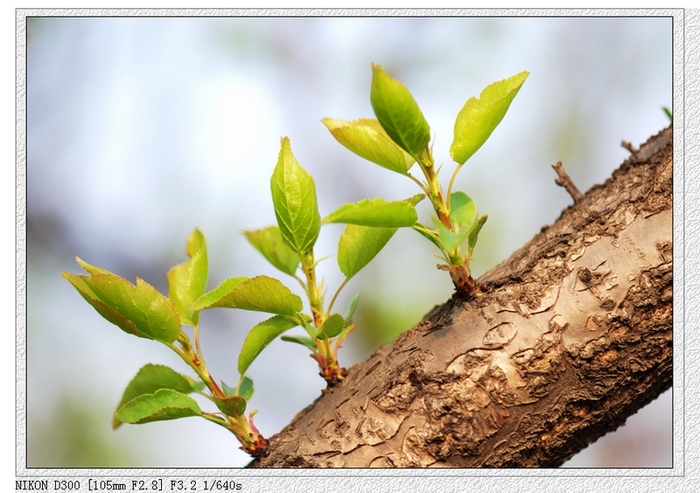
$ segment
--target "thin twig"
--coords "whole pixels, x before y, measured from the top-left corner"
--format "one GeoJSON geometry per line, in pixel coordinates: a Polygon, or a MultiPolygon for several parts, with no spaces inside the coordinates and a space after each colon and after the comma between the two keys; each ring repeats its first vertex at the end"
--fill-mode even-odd
{"type": "Polygon", "coordinates": [[[557,173],[559,178],[555,179],[555,183],[560,186],[564,187],[573,199],[575,204],[577,204],[582,201],[584,196],[577,188],[570,177],[564,169],[561,161],[553,164],[552,166],[557,173]]]}
{"type": "Polygon", "coordinates": [[[638,149],[632,144],[624,140],[621,141],[621,146],[627,150],[632,154],[638,152],[638,149]]]}

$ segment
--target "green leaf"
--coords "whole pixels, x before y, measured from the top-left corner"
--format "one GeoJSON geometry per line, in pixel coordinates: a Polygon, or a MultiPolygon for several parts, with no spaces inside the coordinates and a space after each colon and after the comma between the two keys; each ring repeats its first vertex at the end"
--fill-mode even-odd
{"type": "Polygon", "coordinates": [[[286,331],[298,325],[298,322],[287,316],[277,315],[258,324],[251,329],[243,343],[239,356],[238,363],[238,370],[241,375],[245,374],[250,365],[264,349],[277,337],[286,331]]]}
{"type": "Polygon", "coordinates": [[[405,175],[416,160],[396,144],[388,135],[377,119],[361,119],[353,121],[347,121],[325,118],[322,121],[337,141],[348,149],[361,157],[392,171],[405,175]]]}
{"type": "Polygon", "coordinates": [[[245,231],[244,234],[252,245],[276,268],[290,275],[294,275],[300,262],[299,254],[297,253],[285,243],[278,226],[271,226],[266,228],[257,230],[245,231]]]}
{"type": "Polygon", "coordinates": [[[317,338],[321,330],[314,325],[313,325],[311,317],[304,317],[299,319],[301,325],[312,337],[317,338]]]}
{"type": "Polygon", "coordinates": [[[475,246],[480,232],[483,226],[487,219],[487,215],[483,215],[478,218],[476,222],[469,231],[468,236],[468,248],[470,252],[472,251],[475,246]]]}
{"type": "Polygon", "coordinates": [[[468,228],[473,222],[477,212],[476,206],[473,200],[463,192],[455,192],[451,194],[450,203],[450,218],[452,222],[468,228]]]}
{"type": "Polygon", "coordinates": [[[319,339],[329,339],[334,337],[341,333],[345,326],[345,322],[343,316],[339,314],[333,314],[325,320],[321,328],[321,331],[319,335],[319,339]]]}
{"type": "Polygon", "coordinates": [[[313,352],[317,352],[318,348],[314,342],[310,337],[300,336],[285,336],[281,336],[281,340],[288,342],[291,342],[305,346],[313,352]]]}
{"type": "Polygon", "coordinates": [[[225,382],[221,381],[221,385],[220,386],[222,391],[225,396],[233,396],[237,395],[236,388],[237,387],[232,387],[228,386],[225,382]]]}
{"type": "Polygon", "coordinates": [[[388,242],[398,229],[396,228],[378,228],[348,224],[340,237],[338,247],[338,255],[337,259],[340,270],[348,279],[352,277],[368,264],[381,250],[388,242]]]}
{"type": "Polygon", "coordinates": [[[359,292],[353,297],[348,305],[348,307],[344,316],[345,325],[348,326],[352,324],[352,318],[354,314],[358,304],[360,296],[359,292]]]}
{"type": "Polygon", "coordinates": [[[220,307],[219,304],[224,297],[235,290],[237,286],[246,281],[250,280],[250,278],[243,276],[240,276],[227,279],[214,289],[200,296],[192,305],[192,309],[196,311],[209,308],[220,307]]]}
{"type": "Polygon", "coordinates": [[[671,123],[673,120],[673,115],[670,109],[669,108],[664,106],[663,108],[662,106],[662,110],[669,120],[671,123]]]}
{"type": "Polygon", "coordinates": [[[282,236],[293,249],[301,255],[310,251],[317,240],[320,230],[320,217],[318,209],[315,184],[312,178],[300,165],[292,153],[289,140],[286,136],[282,141],[282,145],[276,166],[271,179],[271,189],[275,213],[282,236]]]}
{"type": "MultiPolygon", "coordinates": [[[[157,390],[165,388],[170,389],[186,394],[196,391],[196,384],[192,379],[177,372],[166,366],[151,364],[147,364],[141,368],[133,379],[129,382],[117,407],[117,412],[128,402],[144,394],[154,394],[157,390]]],[[[112,422],[112,427],[115,429],[122,424],[116,417],[116,410],[112,422]]]]}
{"type": "Polygon", "coordinates": [[[221,384],[221,390],[223,391],[225,398],[213,397],[212,401],[216,404],[220,411],[227,415],[237,417],[243,415],[247,406],[247,402],[252,395],[253,391],[251,379],[244,377],[245,385],[249,386],[245,390],[247,394],[243,396],[236,387],[230,387],[222,381],[221,384]]]}
{"type": "Polygon", "coordinates": [[[413,96],[402,83],[390,77],[381,66],[373,64],[372,68],[373,72],[370,99],[375,115],[386,132],[393,141],[418,161],[422,160],[421,156],[425,151],[430,140],[430,128],[413,96]]]}
{"type": "Polygon", "coordinates": [[[169,296],[174,302],[183,324],[194,325],[198,323],[199,314],[194,312],[191,308],[192,304],[206,291],[208,272],[208,261],[206,243],[203,233],[199,229],[195,229],[187,239],[186,253],[191,259],[174,267],[168,272],[169,296]]]}
{"type": "Polygon", "coordinates": [[[222,398],[214,397],[213,400],[219,410],[226,415],[234,417],[239,417],[244,414],[247,404],[246,399],[237,395],[233,395],[222,398]]]}
{"type": "Polygon", "coordinates": [[[402,227],[411,227],[418,219],[415,206],[406,200],[392,202],[388,202],[380,197],[374,199],[364,199],[357,203],[349,203],[342,206],[327,216],[323,221],[325,223],[342,223],[376,227],[389,227],[393,228],[402,227]]]}
{"type": "Polygon", "coordinates": [[[340,344],[344,340],[355,327],[355,324],[350,323],[352,324],[346,324],[340,334],[336,337],[336,342],[337,340],[340,344]]]}
{"type": "Polygon", "coordinates": [[[469,230],[464,230],[458,233],[451,231],[443,225],[441,221],[435,219],[434,221],[437,227],[440,243],[439,247],[445,252],[449,252],[454,250],[459,247],[469,234],[469,230]]]}
{"type": "Polygon", "coordinates": [[[172,389],[162,388],[153,393],[143,394],[136,398],[128,402],[118,410],[115,417],[122,422],[132,424],[141,424],[150,422],[168,420],[201,415],[201,410],[197,402],[192,398],[184,394],[172,389]]]}
{"type": "Polygon", "coordinates": [[[247,376],[243,376],[240,382],[238,387],[237,394],[242,397],[247,401],[251,399],[254,393],[254,389],[253,380],[247,376]]]}
{"type": "Polygon", "coordinates": [[[218,307],[223,308],[234,308],[286,315],[293,315],[302,310],[303,306],[302,300],[294,294],[279,280],[265,276],[258,276],[253,278],[237,277],[228,279],[216,288],[200,297],[193,305],[193,310],[198,310],[218,307]]]}
{"type": "Polygon", "coordinates": [[[431,242],[436,246],[441,249],[442,248],[440,243],[438,231],[429,228],[425,225],[421,223],[416,223],[412,228],[419,233],[431,242]]]}
{"type": "Polygon", "coordinates": [[[468,100],[456,118],[453,143],[450,148],[450,153],[454,161],[462,165],[482,146],[504,117],[512,101],[530,72],[524,71],[507,79],[492,83],[483,90],[478,98],[473,97],[468,100]]]}
{"type": "Polygon", "coordinates": [[[65,272],[61,274],[76,288],[81,295],[100,315],[126,332],[136,336],[155,340],[168,344],[174,342],[180,333],[181,329],[178,313],[173,301],[157,291],[153,286],[138,278],[135,285],[124,279],[111,273],[98,273],[90,275],[75,275],[65,272]]]}
{"type": "Polygon", "coordinates": [[[83,269],[87,272],[91,274],[112,274],[111,272],[105,269],[101,268],[91,265],[76,257],[76,260],[83,269]]]}
{"type": "Polygon", "coordinates": [[[424,199],[427,197],[424,193],[420,193],[403,200],[414,206],[414,207],[424,199]]]}

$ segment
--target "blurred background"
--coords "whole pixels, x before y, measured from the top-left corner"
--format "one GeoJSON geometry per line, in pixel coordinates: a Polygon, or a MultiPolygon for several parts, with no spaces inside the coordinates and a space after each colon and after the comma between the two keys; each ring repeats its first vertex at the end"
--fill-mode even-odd
{"type": "MultiPolygon", "coordinates": [[[[167,294],[166,272],[185,259],[185,239],[196,226],[207,235],[211,288],[230,276],[265,274],[283,278],[247,242],[240,232],[275,223],[268,183],[283,136],[289,136],[294,154],[316,181],[322,216],[344,203],[371,196],[399,200],[419,192],[413,182],[359,158],[336,143],[320,121],[324,116],[348,120],[372,116],[369,95],[372,62],[380,64],[412,91],[432,128],[436,161],[444,165],[444,181],[453,170],[448,152],[455,116],[466,100],[491,83],[527,69],[531,73],[498,129],[461,171],[454,189],[466,191],[489,218],[481,234],[472,265],[475,278],[508,257],[572,202],[566,191],[555,185],[551,164],[560,159],[582,192],[606,179],[629,154],[619,145],[623,138],[637,146],[669,124],[660,107],[672,104],[672,19],[661,18],[28,18],[27,22],[27,360],[27,467],[242,467],[250,460],[227,431],[195,418],[110,429],[110,418],[126,384],[148,362],[165,364],[185,374],[188,369],[163,345],[129,336],[102,319],[60,275],[61,271],[80,273],[75,256],[134,281],[137,275],[167,294]]],[[[340,352],[340,362],[349,367],[418,322],[434,306],[447,300],[453,291],[447,273],[436,271],[433,247],[413,231],[400,231],[375,260],[348,285],[338,307],[362,291],[356,330],[340,352]]],[[[257,388],[250,407],[261,410],[254,420],[264,435],[271,436],[320,395],[324,383],[303,347],[275,340],[248,370],[257,388]]],[[[670,390],[634,416],[622,428],[598,441],[565,464],[571,467],[672,467],[672,402],[670,390]]],[[[238,350],[247,332],[263,315],[229,310],[210,310],[202,316],[202,346],[213,376],[235,383],[238,350]]],[[[342,227],[323,228],[316,257],[333,255],[342,227]]],[[[332,256],[319,267],[331,293],[342,279],[332,256]]]]}

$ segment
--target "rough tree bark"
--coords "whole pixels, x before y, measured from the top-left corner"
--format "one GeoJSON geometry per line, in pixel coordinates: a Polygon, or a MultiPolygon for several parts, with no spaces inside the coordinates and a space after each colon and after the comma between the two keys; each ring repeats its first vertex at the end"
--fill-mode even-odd
{"type": "Polygon", "coordinates": [[[652,138],[630,156],[604,185],[596,185],[583,196],[571,193],[578,201],[507,260],[478,280],[490,288],[473,301],[454,297],[429,313],[418,325],[349,370],[348,378],[339,386],[323,391],[323,395],[270,440],[268,454],[250,463],[254,467],[556,467],[612,429],[672,385],[672,128],[668,128],[652,138]]]}

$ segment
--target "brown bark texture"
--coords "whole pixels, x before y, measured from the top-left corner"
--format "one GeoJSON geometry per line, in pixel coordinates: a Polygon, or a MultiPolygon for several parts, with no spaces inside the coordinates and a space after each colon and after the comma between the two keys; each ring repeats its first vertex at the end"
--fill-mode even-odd
{"type": "Polygon", "coordinates": [[[604,184],[595,186],[507,260],[477,280],[488,285],[486,292],[468,301],[456,296],[431,311],[418,325],[349,370],[346,380],[327,391],[271,440],[266,454],[249,464],[254,467],[556,467],[601,436],[614,429],[672,385],[672,131],[671,126],[648,140],[623,163],[604,184]]]}

